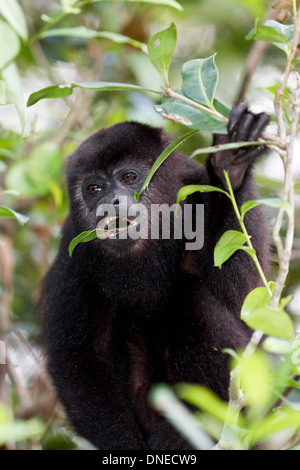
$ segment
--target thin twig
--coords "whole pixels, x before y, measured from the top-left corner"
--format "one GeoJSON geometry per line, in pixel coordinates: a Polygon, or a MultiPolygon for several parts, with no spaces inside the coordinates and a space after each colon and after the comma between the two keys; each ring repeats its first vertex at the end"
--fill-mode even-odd
{"type": "MultiPolygon", "coordinates": [[[[292,171],[294,151],[294,146],[300,113],[300,77],[298,73],[296,76],[297,80],[296,89],[292,102],[293,116],[291,132],[287,146],[287,152],[284,161],[284,171],[285,169],[284,183],[281,198],[289,202],[293,210],[288,217],[286,235],[284,243],[280,236],[280,231],[282,226],[284,211],[280,209],[276,219],[273,231],[273,239],[277,250],[279,262],[279,270],[271,303],[272,306],[277,306],[281,296],[289,270],[289,265],[292,253],[292,249],[294,236],[295,219],[294,208],[294,186],[292,176],[292,171]]],[[[293,19],[294,25],[294,34],[291,52],[289,57],[280,88],[276,91],[276,98],[274,104],[278,122],[278,135],[286,140],[286,131],[283,120],[282,99],[293,65],[293,62],[297,53],[297,49],[300,35],[300,8],[297,14],[293,19]]]]}
{"type": "MultiPolygon", "coordinates": [[[[289,202],[292,208],[292,214],[288,216],[287,230],[286,235],[285,242],[283,243],[280,236],[284,213],[282,209],[279,210],[273,233],[273,238],[278,252],[279,262],[279,270],[274,291],[270,305],[274,306],[278,306],[284,286],[289,270],[289,265],[291,257],[294,235],[294,187],[292,177],[292,166],[293,162],[294,146],[300,114],[300,77],[297,73],[297,86],[292,103],[293,115],[291,134],[287,142],[287,133],[284,122],[282,106],[282,99],[292,68],[297,51],[300,33],[300,8],[293,20],[295,28],[294,30],[293,43],[284,74],[282,84],[277,92],[274,104],[278,122],[278,134],[281,142],[287,150],[283,157],[284,166],[285,172],[284,185],[282,193],[282,199],[289,202]]],[[[230,377],[229,400],[229,408],[235,411],[237,418],[245,403],[244,397],[240,388],[240,371],[239,365],[231,371],[230,377]]],[[[260,342],[264,334],[259,331],[255,331],[243,354],[243,357],[249,357],[254,353],[260,342]]],[[[216,450],[229,448],[229,444],[226,438],[227,423],[225,420],[223,431],[220,439],[215,448],[216,450]]]]}
{"type": "MultiPolygon", "coordinates": [[[[221,114],[216,109],[212,109],[205,106],[189,98],[174,91],[168,87],[162,87],[165,93],[165,96],[175,98],[185,102],[190,105],[222,121],[226,124],[229,122],[228,118],[221,114]]],[[[285,150],[285,145],[283,140],[277,135],[270,134],[265,131],[262,135],[262,139],[258,139],[263,143],[266,141],[270,141],[274,142],[273,147],[276,143],[281,149],[285,150]]]]}

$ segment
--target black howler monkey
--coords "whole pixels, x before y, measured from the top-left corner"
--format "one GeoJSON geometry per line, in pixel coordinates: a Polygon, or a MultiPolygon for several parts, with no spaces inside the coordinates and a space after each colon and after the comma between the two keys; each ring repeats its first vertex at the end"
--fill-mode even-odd
{"type": "MultiPolygon", "coordinates": [[[[170,450],[189,449],[188,445],[167,422],[149,407],[147,400],[150,387],[157,382],[172,384],[183,382],[203,384],[227,401],[229,383],[228,356],[221,351],[225,348],[241,348],[248,342],[251,332],[239,318],[241,305],[247,293],[261,283],[252,259],[242,251],[237,252],[221,269],[213,268],[213,254],[216,243],[226,230],[239,229],[230,201],[221,193],[195,193],[182,204],[204,204],[204,244],[201,250],[185,251],[185,240],[174,238],[122,239],[121,234],[130,230],[135,218],[119,215],[125,200],[128,210],[134,203],[134,193],[140,189],[152,165],[168,143],[168,138],[163,131],[135,122],[125,122],[100,131],[85,140],[69,159],[67,170],[70,212],[63,228],[60,250],[44,281],[40,302],[43,319],[43,332],[49,372],[58,395],[76,432],[103,450],[139,449],[170,450]],[[115,229],[88,243],[79,244],[70,259],[68,252],[69,242],[82,231],[95,229],[98,222],[107,231],[115,221],[115,229]],[[104,204],[113,205],[117,215],[112,218],[97,215],[96,209],[104,204]]],[[[254,160],[264,151],[263,145],[234,151],[223,151],[210,156],[205,168],[176,151],[166,160],[155,174],[147,190],[142,193],[139,203],[148,208],[153,204],[173,205],[181,186],[193,184],[224,186],[223,169],[228,170],[238,204],[256,197],[251,171],[254,160]]],[[[228,135],[216,136],[216,143],[258,140],[269,119],[264,113],[255,115],[242,103],[233,108],[228,126],[228,135]]],[[[264,221],[259,207],[246,214],[246,224],[262,266],[266,268],[268,261],[268,245],[264,221]]]]}

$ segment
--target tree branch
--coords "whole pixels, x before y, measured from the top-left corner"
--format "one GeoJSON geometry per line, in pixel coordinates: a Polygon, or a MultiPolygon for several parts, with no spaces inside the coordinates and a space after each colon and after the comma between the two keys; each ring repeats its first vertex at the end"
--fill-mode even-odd
{"type": "MultiPolygon", "coordinates": [[[[282,225],[284,213],[282,209],[278,212],[273,231],[273,239],[278,253],[279,265],[279,270],[273,295],[271,302],[271,306],[277,306],[281,296],[289,270],[289,265],[292,253],[294,234],[295,221],[294,206],[294,186],[292,176],[292,171],[294,152],[294,146],[300,113],[300,77],[297,72],[296,77],[297,82],[295,91],[291,102],[292,106],[293,115],[291,131],[287,145],[287,152],[284,161],[284,184],[281,197],[284,200],[289,202],[293,210],[287,221],[287,228],[285,241],[281,241],[280,232],[282,225]]],[[[281,85],[276,94],[276,98],[274,104],[278,122],[278,133],[280,137],[286,141],[287,137],[283,118],[282,99],[291,72],[293,67],[293,62],[297,53],[297,49],[300,35],[300,8],[297,14],[293,19],[295,29],[294,34],[291,52],[286,67],[281,85]]]]}
{"type": "MultiPolygon", "coordinates": [[[[162,87],[165,93],[165,96],[175,98],[185,102],[194,107],[222,121],[226,124],[228,123],[228,118],[224,116],[215,109],[211,109],[189,98],[174,91],[168,87],[162,87]]],[[[275,147],[275,143],[279,146],[280,150],[285,150],[285,143],[283,139],[277,135],[270,134],[265,131],[262,135],[263,139],[258,139],[263,143],[267,141],[274,141],[273,148],[275,147]]]]}

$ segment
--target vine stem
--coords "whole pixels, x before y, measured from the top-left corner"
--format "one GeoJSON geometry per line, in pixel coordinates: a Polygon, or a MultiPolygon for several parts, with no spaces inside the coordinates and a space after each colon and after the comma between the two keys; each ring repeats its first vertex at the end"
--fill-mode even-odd
{"type": "Polygon", "coordinates": [[[270,295],[272,297],[272,292],[270,288],[269,284],[266,278],[260,263],[257,257],[256,252],[251,241],[251,237],[248,232],[245,225],[244,220],[241,214],[234,195],[228,172],[224,170],[224,173],[229,192],[231,201],[238,221],[244,235],[245,235],[247,244],[250,249],[254,251],[254,254],[250,254],[253,260],[265,287],[270,295]]]}
{"type": "MultiPolygon", "coordinates": [[[[34,42],[38,41],[43,33],[61,21],[66,17],[71,14],[72,14],[72,11],[62,11],[62,13],[57,16],[53,18],[51,22],[47,23],[29,40],[28,44],[29,48],[34,42]]],[[[81,0],[72,5],[72,8],[81,8],[90,3],[91,3],[90,0],[81,0]]]]}

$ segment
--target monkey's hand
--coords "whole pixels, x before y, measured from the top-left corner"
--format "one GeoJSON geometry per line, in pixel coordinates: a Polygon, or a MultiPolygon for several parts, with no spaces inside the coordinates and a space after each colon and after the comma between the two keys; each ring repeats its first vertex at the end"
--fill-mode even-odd
{"type": "MultiPolygon", "coordinates": [[[[234,150],[221,151],[211,155],[210,164],[213,171],[218,178],[227,190],[227,187],[224,175],[224,170],[228,171],[233,190],[237,190],[242,184],[247,168],[255,161],[257,157],[263,154],[266,150],[266,146],[262,145],[241,148],[234,150]]],[[[269,121],[268,115],[264,113],[254,114],[248,110],[247,106],[242,102],[233,107],[227,127],[228,131],[228,135],[221,135],[215,136],[214,145],[238,142],[249,142],[258,140],[269,121]]]]}

